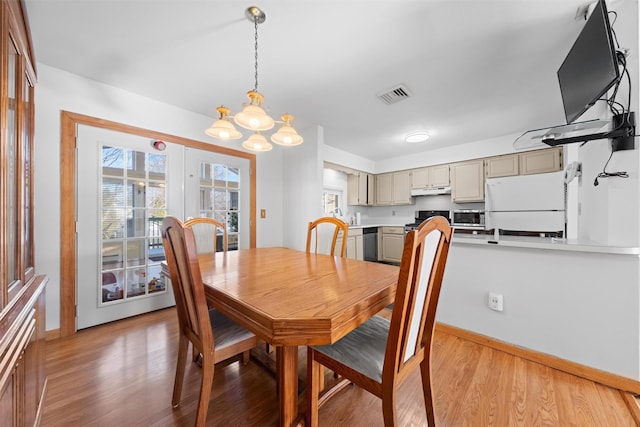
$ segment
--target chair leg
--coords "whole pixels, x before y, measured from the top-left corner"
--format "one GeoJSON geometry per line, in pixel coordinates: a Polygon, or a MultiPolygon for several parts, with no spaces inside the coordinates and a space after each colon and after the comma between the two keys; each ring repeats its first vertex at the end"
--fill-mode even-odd
{"type": "Polygon", "coordinates": [[[180,402],[181,394],[183,383],[187,357],[189,341],[184,335],[180,334],[179,338],[178,349],[178,355],[176,367],[176,372],[175,376],[173,393],[172,400],[172,405],[174,408],[178,406],[180,402]]]}
{"type": "MultiPolygon", "coordinates": [[[[395,398],[396,392],[395,387],[391,387],[387,389],[383,385],[382,400],[382,406],[384,422],[384,427],[394,427],[397,425],[396,406],[395,398]]],[[[432,427],[433,423],[428,426],[432,427]]]]}
{"type": "Polygon", "coordinates": [[[436,426],[432,386],[431,385],[431,376],[430,365],[425,357],[421,364],[421,372],[423,391],[427,416],[428,426],[436,426]]]}
{"type": "Polygon", "coordinates": [[[242,357],[242,361],[243,365],[247,365],[250,359],[250,350],[247,350],[243,352],[242,357]]]}
{"type": "Polygon", "coordinates": [[[210,355],[203,355],[202,366],[202,378],[198,403],[195,427],[205,427],[206,420],[211,392],[214,375],[214,367],[213,353],[210,355]]]}
{"type": "Polygon", "coordinates": [[[323,375],[324,367],[314,360],[312,348],[308,348],[307,355],[307,378],[308,382],[307,387],[307,426],[312,427],[318,427],[318,401],[320,390],[320,379],[323,375]]]}

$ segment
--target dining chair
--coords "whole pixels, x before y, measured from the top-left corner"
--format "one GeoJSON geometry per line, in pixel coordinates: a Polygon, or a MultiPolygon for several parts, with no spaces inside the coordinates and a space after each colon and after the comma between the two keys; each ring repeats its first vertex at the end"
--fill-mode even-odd
{"type": "Polygon", "coordinates": [[[328,253],[329,255],[336,256],[335,252],[337,240],[341,233],[342,241],[339,256],[344,257],[346,256],[346,247],[348,232],[348,224],[338,218],[330,217],[321,217],[309,223],[307,232],[306,249],[306,253],[318,253],[319,240],[322,240],[323,234],[328,230],[333,232],[331,239],[331,244],[328,253]],[[311,249],[313,245],[313,252],[311,249]]]}
{"type": "Polygon", "coordinates": [[[431,217],[406,236],[399,274],[394,305],[390,321],[376,315],[333,344],[320,346],[309,346],[307,354],[307,406],[308,426],[318,426],[318,409],[325,399],[320,399],[322,367],[326,367],[381,399],[385,427],[395,426],[397,421],[395,405],[397,387],[416,369],[420,366],[428,423],[430,427],[435,425],[432,385],[431,356],[436,311],[452,233],[452,228],[444,217],[431,217]]]}
{"type": "Polygon", "coordinates": [[[218,252],[218,240],[219,232],[222,231],[222,241],[221,248],[225,253],[228,249],[228,242],[227,227],[219,221],[212,218],[202,217],[195,217],[184,222],[184,226],[193,229],[198,254],[218,252]]]}
{"type": "Polygon", "coordinates": [[[162,238],[176,303],[179,327],[179,335],[178,354],[172,401],[173,408],[177,407],[180,403],[189,343],[202,355],[202,376],[195,425],[199,427],[205,425],[214,374],[214,364],[240,354],[244,363],[248,362],[249,350],[258,345],[256,336],[219,312],[208,307],[197,256],[194,234],[191,228],[183,226],[180,220],[174,217],[165,217],[162,224],[162,238]]]}

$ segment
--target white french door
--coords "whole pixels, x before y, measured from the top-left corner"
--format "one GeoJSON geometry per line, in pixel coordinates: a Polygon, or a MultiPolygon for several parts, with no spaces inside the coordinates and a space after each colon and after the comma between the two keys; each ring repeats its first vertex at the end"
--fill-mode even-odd
{"type": "Polygon", "coordinates": [[[77,330],[174,305],[172,292],[160,275],[161,263],[164,259],[160,230],[162,218],[168,214],[182,217],[183,159],[182,146],[167,143],[167,149],[161,152],[153,149],[150,139],[103,129],[80,125],[78,129],[77,156],[77,192],[76,196],[77,218],[77,330]]]}
{"type": "Polygon", "coordinates": [[[185,219],[193,217],[208,217],[216,219],[227,226],[229,250],[249,248],[250,242],[250,165],[249,160],[232,156],[190,148],[185,148],[185,219]]]}
{"type": "Polygon", "coordinates": [[[160,274],[164,254],[160,232],[162,218],[168,214],[184,220],[190,217],[202,216],[213,217],[227,224],[230,250],[250,247],[250,160],[168,143],[164,152],[154,149],[150,139],[120,132],[79,125],[77,143],[77,262],[76,271],[77,289],[77,330],[174,305],[171,287],[160,274]]]}

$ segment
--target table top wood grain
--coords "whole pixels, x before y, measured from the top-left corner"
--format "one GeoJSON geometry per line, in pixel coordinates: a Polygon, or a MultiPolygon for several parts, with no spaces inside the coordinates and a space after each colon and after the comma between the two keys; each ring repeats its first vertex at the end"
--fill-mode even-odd
{"type": "Polygon", "coordinates": [[[200,256],[199,261],[202,276],[209,303],[271,344],[291,346],[333,343],[350,331],[393,302],[399,270],[397,266],[303,252],[280,247],[241,250],[200,256]]]}

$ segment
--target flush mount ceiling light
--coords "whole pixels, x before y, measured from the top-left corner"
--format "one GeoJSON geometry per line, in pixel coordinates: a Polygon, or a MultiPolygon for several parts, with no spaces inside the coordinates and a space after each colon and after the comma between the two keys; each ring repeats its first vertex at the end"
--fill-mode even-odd
{"type": "Polygon", "coordinates": [[[249,138],[242,143],[243,148],[253,151],[271,151],[272,146],[261,132],[272,129],[276,123],[282,124],[279,130],[271,136],[271,141],[280,145],[293,146],[301,144],[304,140],[291,125],[294,116],[288,114],[284,114],[281,121],[276,121],[267,114],[261,106],[264,99],[263,95],[258,92],[258,25],[266,21],[266,14],[257,6],[250,6],[245,13],[248,19],[254,23],[255,39],[254,49],[255,55],[255,82],[254,89],[246,92],[250,102],[244,105],[244,109],[234,116],[230,116],[230,110],[224,106],[217,107],[219,118],[204,132],[208,135],[220,139],[240,139],[243,135],[235,127],[229,119],[232,118],[237,125],[243,128],[254,132],[249,138]]]}
{"type": "Polygon", "coordinates": [[[410,133],[405,136],[405,142],[410,143],[416,143],[423,142],[429,139],[430,135],[427,131],[415,131],[410,133]]]}

